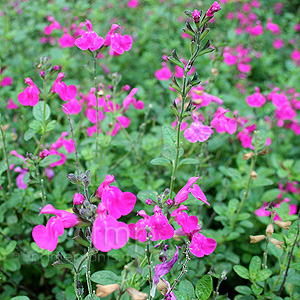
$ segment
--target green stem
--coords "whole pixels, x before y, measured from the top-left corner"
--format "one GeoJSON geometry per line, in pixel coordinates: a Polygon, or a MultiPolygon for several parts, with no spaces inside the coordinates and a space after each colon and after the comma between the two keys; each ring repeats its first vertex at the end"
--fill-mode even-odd
{"type": "Polygon", "coordinates": [[[39,150],[45,139],[46,129],[46,110],[47,98],[47,94],[46,79],[43,80],[44,99],[44,103],[43,118],[43,123],[42,136],[38,145],[33,155],[36,156],[39,150]]]}
{"type": "MultiPolygon", "coordinates": [[[[149,273],[149,277],[150,291],[152,288],[152,264],[151,260],[150,243],[150,237],[148,232],[147,243],[147,248],[145,249],[147,258],[149,273]]],[[[152,297],[150,296],[149,295],[150,299],[148,300],[151,300],[152,297]]]]}
{"type": "Polygon", "coordinates": [[[122,296],[125,292],[125,286],[127,278],[128,275],[130,271],[129,270],[127,266],[125,266],[124,269],[125,273],[121,284],[120,291],[119,289],[117,300],[120,300],[122,296]]]}
{"type": "MultiPolygon", "coordinates": [[[[5,140],[5,136],[2,125],[0,127],[2,143],[3,144],[3,148],[4,158],[6,163],[7,169],[8,186],[9,193],[12,189],[12,184],[11,175],[9,167],[9,160],[8,160],[6,144],[5,140]]],[[[4,190],[3,193],[5,194],[4,190]]]]}
{"type": "Polygon", "coordinates": [[[97,123],[96,142],[95,159],[96,161],[98,158],[98,150],[99,132],[99,107],[98,102],[97,85],[97,53],[93,53],[93,61],[94,79],[95,94],[96,100],[96,109],[97,123]]]}
{"type": "Polygon", "coordinates": [[[91,258],[92,254],[91,251],[92,247],[91,242],[88,248],[86,263],[86,276],[88,291],[89,296],[89,300],[94,300],[92,287],[90,275],[91,273],[90,269],[91,265],[91,258]]]}
{"type": "Polygon", "coordinates": [[[35,164],[36,170],[36,174],[38,178],[40,187],[41,187],[41,192],[42,204],[43,208],[46,204],[46,196],[43,183],[43,179],[41,177],[41,173],[40,175],[38,164],[35,164]]]}
{"type": "Polygon", "coordinates": [[[79,275],[78,273],[74,271],[74,288],[77,299],[78,300],[82,300],[82,297],[78,290],[77,284],[79,281],[79,275]]]}

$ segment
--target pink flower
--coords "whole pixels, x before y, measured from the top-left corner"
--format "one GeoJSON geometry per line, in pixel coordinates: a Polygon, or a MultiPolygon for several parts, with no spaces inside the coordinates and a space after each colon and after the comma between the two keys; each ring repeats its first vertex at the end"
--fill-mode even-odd
{"type": "Polygon", "coordinates": [[[52,92],[57,93],[58,93],[60,97],[63,101],[67,101],[75,98],[77,93],[77,89],[76,86],[72,85],[68,86],[61,80],[65,77],[65,74],[63,73],[59,73],[57,76],[56,80],[55,80],[51,89],[52,92]]]}
{"type": "Polygon", "coordinates": [[[193,123],[192,123],[189,128],[184,131],[184,136],[188,141],[192,143],[196,143],[197,141],[202,142],[203,142],[209,139],[209,138],[214,132],[209,126],[203,125],[204,124],[200,122],[198,116],[194,114],[192,115],[193,119],[193,123]]]}
{"type": "Polygon", "coordinates": [[[192,234],[192,240],[190,246],[190,252],[196,256],[198,257],[202,257],[205,255],[209,255],[214,252],[215,249],[217,245],[216,241],[214,239],[205,237],[204,235],[199,232],[192,234]]]}
{"type": "Polygon", "coordinates": [[[83,203],[85,199],[84,195],[83,195],[79,193],[75,193],[73,197],[73,204],[75,205],[79,205],[83,204],[83,203]]]}
{"type": "Polygon", "coordinates": [[[266,101],[266,99],[260,92],[259,88],[257,87],[255,87],[255,93],[251,95],[249,95],[246,99],[247,104],[251,107],[260,107],[264,105],[266,101]]]}
{"type": "Polygon", "coordinates": [[[127,224],[122,222],[118,222],[113,216],[107,214],[107,208],[104,203],[100,202],[97,209],[97,216],[92,229],[92,235],[91,239],[94,246],[99,250],[103,252],[107,252],[113,249],[118,249],[123,247],[127,242],[129,238],[129,229],[127,224]]]}
{"type": "Polygon", "coordinates": [[[98,36],[96,32],[93,31],[93,28],[91,22],[88,20],[86,20],[86,25],[87,31],[79,38],[75,41],[75,45],[80,49],[83,50],[87,50],[94,51],[100,48],[104,43],[104,39],[100,36],[98,36]]]}
{"type": "Polygon", "coordinates": [[[143,219],[138,220],[136,224],[132,223],[128,225],[129,227],[130,233],[130,237],[133,239],[137,239],[141,242],[145,242],[147,238],[147,232],[146,228],[149,224],[149,220],[150,218],[143,209],[136,214],[143,217],[143,219]]]}
{"type": "Polygon", "coordinates": [[[217,133],[226,132],[231,135],[236,132],[237,128],[237,124],[236,119],[230,119],[230,118],[225,116],[225,115],[229,110],[224,109],[223,107],[219,107],[215,113],[215,114],[212,121],[211,122],[211,126],[216,129],[217,133]]]}
{"type": "Polygon", "coordinates": [[[201,14],[200,13],[196,8],[193,12],[193,18],[195,23],[199,23],[200,21],[201,14]]]}
{"type": "Polygon", "coordinates": [[[42,225],[38,225],[34,227],[32,232],[32,236],[39,248],[44,249],[51,251],[55,250],[57,246],[58,240],[58,236],[62,236],[64,232],[64,228],[69,228],[75,226],[78,222],[78,221],[75,215],[69,212],[62,210],[58,210],[54,208],[51,204],[47,204],[40,212],[46,214],[53,214],[57,217],[51,217],[47,223],[46,226],[42,225]]]}
{"type": "Polygon", "coordinates": [[[273,44],[274,49],[279,49],[283,47],[284,45],[284,41],[281,39],[274,39],[273,44]]]}
{"type": "Polygon", "coordinates": [[[124,53],[124,51],[128,51],[131,49],[132,45],[132,39],[129,35],[125,35],[123,36],[117,33],[116,33],[112,35],[111,40],[111,49],[116,53],[120,55],[124,53]]]}
{"type": "Polygon", "coordinates": [[[26,79],[25,77],[25,84],[26,82],[29,86],[22,92],[18,95],[18,100],[20,103],[21,104],[25,106],[34,106],[38,103],[39,99],[39,94],[40,92],[38,88],[31,79],[32,78],[27,77],[26,79]]]}
{"type": "Polygon", "coordinates": [[[75,114],[75,115],[80,113],[82,109],[82,107],[78,100],[74,98],[74,99],[69,100],[67,103],[62,106],[64,113],[69,114],[75,114]]]}
{"type": "Polygon", "coordinates": [[[270,22],[272,21],[272,18],[269,18],[267,21],[266,29],[271,31],[274,34],[278,34],[280,33],[280,29],[278,25],[274,23],[270,22]]]}
{"type": "Polygon", "coordinates": [[[237,58],[236,56],[231,54],[232,53],[226,52],[224,50],[223,58],[224,56],[224,61],[227,65],[231,66],[229,65],[233,65],[237,63],[237,58]]]}
{"type": "Polygon", "coordinates": [[[257,25],[249,29],[249,33],[253,36],[258,36],[262,34],[263,32],[263,28],[260,21],[257,21],[256,24],[257,25]]]}
{"type": "Polygon", "coordinates": [[[202,177],[191,177],[188,181],[186,185],[178,192],[174,199],[175,203],[175,205],[178,205],[187,200],[188,198],[189,193],[193,193],[191,194],[197,199],[201,201],[210,206],[210,205],[208,202],[206,197],[198,185],[194,184],[200,178],[202,177]],[[192,187],[193,183],[194,185],[193,189],[192,187]]]}
{"type": "Polygon", "coordinates": [[[14,103],[10,97],[8,100],[8,105],[5,107],[10,110],[17,109],[20,107],[14,103]]]}
{"type": "Polygon", "coordinates": [[[162,81],[166,81],[170,79],[172,76],[172,71],[168,68],[166,63],[162,63],[163,67],[163,68],[160,69],[155,72],[155,76],[158,80],[162,81]]]}
{"type": "Polygon", "coordinates": [[[249,73],[251,70],[251,66],[250,64],[240,63],[238,65],[238,70],[243,73],[249,73]]]}
{"type": "Polygon", "coordinates": [[[136,198],[135,195],[129,192],[123,192],[115,186],[109,186],[115,180],[113,175],[107,175],[104,180],[100,185],[97,190],[97,195],[106,206],[107,208],[108,214],[118,220],[122,215],[124,216],[130,213],[133,209],[136,202],[136,198]]]}
{"type": "Polygon", "coordinates": [[[133,96],[137,93],[138,89],[139,88],[133,88],[130,92],[125,98],[122,105],[125,109],[128,109],[131,103],[135,108],[140,110],[144,108],[144,102],[140,100],[137,101],[133,96]]]}
{"type": "Polygon", "coordinates": [[[111,28],[107,34],[105,38],[104,45],[105,46],[110,46],[111,44],[111,39],[116,30],[121,26],[117,24],[112,24],[111,28]]]}
{"type": "Polygon", "coordinates": [[[59,23],[59,22],[56,21],[53,17],[49,16],[48,18],[47,16],[47,20],[51,22],[52,23],[44,28],[44,33],[47,35],[51,35],[52,31],[56,29],[60,29],[61,27],[59,23]]]}
{"type": "Polygon", "coordinates": [[[20,189],[27,189],[27,184],[24,180],[24,176],[28,173],[28,169],[26,168],[22,169],[21,167],[16,167],[14,170],[14,172],[20,173],[19,174],[16,179],[16,184],[19,190],[20,189]]]}
{"type": "Polygon", "coordinates": [[[156,241],[160,239],[162,240],[166,240],[172,238],[174,235],[174,228],[170,225],[168,220],[167,217],[163,215],[161,210],[159,206],[155,204],[154,210],[153,208],[154,215],[150,217],[149,222],[149,226],[151,227],[150,236],[151,234],[151,239],[152,241],[156,241]]]}
{"type": "Polygon", "coordinates": [[[216,1],[215,1],[208,10],[206,14],[206,16],[210,17],[214,17],[214,13],[220,10],[221,10],[221,8],[220,4],[216,1]]]}
{"type": "Polygon", "coordinates": [[[61,47],[65,48],[69,47],[73,47],[75,43],[75,38],[69,34],[67,29],[65,28],[64,27],[64,32],[63,36],[59,39],[59,43],[61,46],[61,47]]]}
{"type": "Polygon", "coordinates": [[[295,64],[298,65],[300,64],[300,51],[299,51],[296,49],[294,49],[291,55],[291,57],[295,64]]]}
{"type": "Polygon", "coordinates": [[[44,158],[50,155],[50,152],[46,149],[45,149],[40,153],[39,157],[43,159],[44,158]]]}
{"type": "Polygon", "coordinates": [[[130,8],[134,8],[138,7],[139,4],[139,0],[131,0],[127,2],[127,6],[130,8]]]}
{"type": "Polygon", "coordinates": [[[11,77],[3,77],[3,79],[1,81],[1,85],[2,87],[6,86],[10,86],[11,85],[13,80],[12,79],[11,77]]]}
{"type": "Polygon", "coordinates": [[[188,234],[192,232],[193,231],[198,229],[198,218],[195,216],[188,216],[188,214],[183,210],[188,210],[188,207],[184,205],[180,205],[180,207],[179,208],[174,210],[171,215],[175,217],[175,221],[181,226],[183,231],[188,234]]]}
{"type": "Polygon", "coordinates": [[[73,140],[70,138],[69,140],[65,139],[63,140],[63,144],[65,148],[68,153],[71,153],[75,151],[75,146],[73,140]]]}

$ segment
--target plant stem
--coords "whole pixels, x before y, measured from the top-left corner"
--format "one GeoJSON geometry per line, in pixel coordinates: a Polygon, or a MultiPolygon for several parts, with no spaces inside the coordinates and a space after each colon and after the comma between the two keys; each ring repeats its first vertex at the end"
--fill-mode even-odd
{"type": "MultiPolygon", "coordinates": [[[[147,258],[149,272],[149,276],[150,292],[152,288],[152,264],[151,260],[150,243],[150,237],[148,232],[147,241],[147,248],[145,250],[147,258]]],[[[150,300],[151,300],[151,296],[150,295],[150,300]]]]}
{"type": "MultiPolygon", "coordinates": [[[[9,160],[8,160],[6,144],[5,140],[5,136],[2,125],[0,125],[1,135],[1,136],[3,147],[4,158],[6,163],[7,169],[8,186],[8,189],[11,194],[12,187],[12,184],[11,175],[9,167],[9,160]]],[[[3,193],[5,194],[4,190],[3,193]]]]}
{"type": "Polygon", "coordinates": [[[290,254],[288,263],[285,271],[284,278],[278,293],[278,296],[280,296],[283,290],[284,286],[288,273],[288,272],[292,258],[294,249],[297,243],[298,237],[299,237],[300,227],[300,208],[298,212],[297,227],[297,231],[295,239],[293,244],[292,247],[290,254]]]}
{"type": "Polygon", "coordinates": [[[127,277],[130,271],[129,270],[127,266],[125,266],[124,269],[125,273],[121,284],[120,291],[119,289],[117,300],[120,300],[125,291],[124,287],[125,287],[127,277]]]}
{"type": "Polygon", "coordinates": [[[78,290],[77,284],[79,281],[79,275],[75,270],[74,273],[74,288],[76,296],[78,300],[82,300],[82,297],[78,290]]]}
{"type": "Polygon", "coordinates": [[[282,263],[280,267],[280,272],[277,278],[275,283],[274,284],[271,290],[270,291],[271,294],[278,283],[283,273],[286,261],[288,255],[288,251],[286,249],[285,254],[285,255],[282,263]]]}
{"type": "Polygon", "coordinates": [[[90,272],[91,261],[91,257],[93,254],[91,252],[92,246],[91,242],[88,248],[86,263],[86,277],[88,290],[89,298],[90,300],[94,300],[92,286],[90,276],[91,270],[90,272]]]}
{"type": "Polygon", "coordinates": [[[43,118],[43,125],[42,136],[38,145],[33,155],[36,156],[39,150],[45,139],[46,129],[46,110],[47,98],[47,94],[46,79],[43,80],[44,99],[44,103],[43,118]]]}
{"type": "Polygon", "coordinates": [[[36,162],[35,166],[36,170],[36,174],[38,178],[40,187],[41,187],[41,192],[42,204],[43,208],[46,204],[46,196],[43,183],[43,179],[41,178],[41,174],[40,174],[38,165],[36,162]]]}

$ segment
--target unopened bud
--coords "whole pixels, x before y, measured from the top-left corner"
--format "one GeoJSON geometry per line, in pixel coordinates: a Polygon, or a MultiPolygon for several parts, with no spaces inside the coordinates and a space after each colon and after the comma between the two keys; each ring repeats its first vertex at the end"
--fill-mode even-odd
{"type": "Polygon", "coordinates": [[[144,202],[148,205],[151,205],[152,204],[152,200],[150,199],[148,199],[144,202]]]}
{"type": "Polygon", "coordinates": [[[101,297],[105,297],[111,294],[116,291],[120,288],[120,286],[119,284],[115,284],[103,285],[97,284],[97,286],[96,295],[101,298],[101,297]]]}
{"type": "Polygon", "coordinates": [[[83,195],[79,193],[75,193],[73,197],[73,204],[75,205],[79,205],[83,204],[83,203],[85,199],[84,195],[83,195]]]}
{"type": "Polygon", "coordinates": [[[256,180],[257,178],[257,174],[253,169],[251,172],[251,176],[253,180],[256,180]]]}
{"type": "Polygon", "coordinates": [[[267,237],[264,235],[255,235],[257,236],[250,235],[250,243],[257,243],[265,239],[267,237]]]}
{"type": "Polygon", "coordinates": [[[272,223],[268,224],[268,225],[266,229],[266,234],[269,239],[273,234],[274,232],[274,227],[272,223]]]}
{"type": "Polygon", "coordinates": [[[49,154],[50,156],[50,154],[49,150],[45,149],[40,153],[39,157],[42,158],[44,158],[48,156],[49,154]]]}
{"type": "Polygon", "coordinates": [[[147,294],[139,291],[132,287],[128,287],[126,290],[130,297],[134,300],[146,300],[148,296],[147,294]]]}
{"type": "Polygon", "coordinates": [[[248,152],[250,153],[243,154],[243,160],[247,160],[251,158],[254,154],[253,152],[248,152]]]}
{"type": "Polygon", "coordinates": [[[275,224],[280,227],[284,229],[288,229],[288,230],[290,229],[290,225],[293,223],[290,221],[285,222],[281,221],[274,221],[274,225],[275,224]]]}
{"type": "Polygon", "coordinates": [[[275,246],[280,249],[283,249],[282,245],[285,243],[283,241],[279,241],[273,238],[270,238],[270,242],[275,246]]]}
{"type": "Polygon", "coordinates": [[[166,201],[167,205],[173,205],[173,203],[174,203],[172,199],[169,199],[166,201]]]}
{"type": "Polygon", "coordinates": [[[162,295],[166,295],[168,291],[169,287],[168,286],[165,282],[160,279],[157,285],[157,289],[162,295]]]}
{"type": "Polygon", "coordinates": [[[263,156],[267,154],[269,153],[267,152],[269,152],[267,148],[266,148],[263,150],[258,152],[257,155],[259,156],[263,156]]]}

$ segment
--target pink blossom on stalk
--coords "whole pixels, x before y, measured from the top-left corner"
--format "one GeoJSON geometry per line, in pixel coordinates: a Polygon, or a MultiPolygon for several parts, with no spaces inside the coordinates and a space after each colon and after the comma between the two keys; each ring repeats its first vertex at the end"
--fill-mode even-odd
{"type": "Polygon", "coordinates": [[[8,99],[8,103],[6,107],[6,108],[10,110],[17,109],[20,107],[14,103],[11,98],[8,99]]]}
{"type": "Polygon", "coordinates": [[[260,21],[257,21],[255,26],[250,28],[249,31],[249,33],[253,36],[258,36],[262,34],[263,32],[263,28],[260,21]]]}
{"type": "Polygon", "coordinates": [[[24,180],[24,176],[28,173],[28,169],[26,168],[22,169],[21,167],[16,167],[14,170],[14,172],[19,173],[19,174],[16,179],[16,184],[19,190],[20,189],[27,189],[27,184],[24,180]]]}
{"type": "Polygon", "coordinates": [[[2,87],[6,86],[10,86],[12,83],[13,79],[10,77],[3,77],[3,79],[1,81],[1,85],[2,87]]]}
{"type": "Polygon", "coordinates": [[[292,60],[293,60],[296,65],[300,65],[300,51],[299,51],[296,49],[294,49],[291,55],[292,60]]]}
{"type": "Polygon", "coordinates": [[[68,153],[71,153],[75,151],[75,146],[73,140],[70,138],[69,140],[65,139],[63,140],[63,144],[65,148],[68,153]]]}
{"type": "Polygon", "coordinates": [[[249,73],[251,70],[251,66],[250,64],[246,64],[241,62],[241,63],[238,64],[238,70],[243,73],[249,73]]]}
{"type": "Polygon", "coordinates": [[[97,216],[92,229],[92,235],[91,239],[94,246],[99,250],[103,252],[108,252],[113,249],[119,249],[123,247],[127,242],[129,238],[129,229],[127,224],[123,222],[118,222],[115,217],[111,216],[112,215],[107,215],[107,208],[104,203],[100,202],[97,209],[97,216]]]}
{"type": "Polygon", "coordinates": [[[86,25],[87,31],[79,38],[75,41],[75,45],[80,49],[83,50],[87,50],[94,51],[100,48],[104,43],[104,39],[100,36],[98,36],[96,32],[93,31],[93,28],[91,22],[88,20],[86,20],[86,25]]]}
{"type": "Polygon", "coordinates": [[[39,94],[40,92],[38,88],[31,79],[32,78],[27,77],[26,79],[25,77],[25,84],[26,82],[29,86],[22,92],[18,95],[18,100],[20,103],[21,104],[25,106],[34,106],[38,103],[39,99],[39,94]]]}
{"type": "Polygon", "coordinates": [[[56,29],[60,29],[61,27],[61,26],[53,17],[49,16],[48,15],[47,20],[51,22],[52,23],[44,28],[44,33],[47,35],[51,35],[52,31],[56,29]]]}
{"type": "Polygon", "coordinates": [[[45,149],[40,153],[39,157],[43,159],[44,158],[50,155],[50,154],[49,150],[45,149]]]}
{"type": "Polygon", "coordinates": [[[170,225],[168,220],[167,217],[162,214],[161,208],[157,205],[156,204],[153,210],[154,214],[154,215],[150,217],[149,221],[149,225],[151,228],[150,234],[151,236],[151,240],[153,241],[157,241],[158,239],[165,240],[172,238],[174,235],[174,228],[170,225]]]}
{"type": "Polygon", "coordinates": [[[280,33],[280,29],[278,25],[274,23],[272,23],[272,18],[269,18],[267,21],[266,29],[271,31],[274,34],[278,34],[280,33]]]}
{"type": "Polygon", "coordinates": [[[67,29],[65,28],[63,29],[64,33],[63,36],[59,39],[59,43],[63,48],[72,47],[75,45],[75,38],[69,34],[67,29]]]}
{"type": "Polygon", "coordinates": [[[198,228],[198,218],[195,216],[188,216],[188,214],[183,210],[188,210],[188,207],[184,205],[180,205],[180,207],[172,212],[171,216],[175,217],[175,221],[181,226],[183,231],[188,234],[189,233],[190,233],[198,228]]]}
{"type": "Polygon", "coordinates": [[[216,1],[215,1],[208,10],[206,14],[206,16],[210,17],[214,17],[214,13],[220,10],[221,10],[221,8],[220,4],[216,1]]]}
{"type": "Polygon", "coordinates": [[[163,67],[163,68],[160,69],[155,72],[155,76],[158,80],[163,81],[169,81],[167,80],[171,79],[172,75],[172,71],[168,68],[166,63],[162,63],[163,67]]]}
{"type": "Polygon", "coordinates": [[[127,2],[127,6],[130,8],[134,8],[138,7],[139,4],[139,0],[131,0],[127,2]]]}
{"type": "Polygon", "coordinates": [[[110,46],[111,44],[111,39],[116,30],[121,26],[117,24],[112,24],[111,28],[107,34],[105,38],[104,45],[105,46],[110,46]]]}
{"type": "Polygon", "coordinates": [[[214,252],[215,249],[217,245],[216,241],[214,239],[205,237],[204,235],[199,232],[197,232],[192,234],[192,240],[189,248],[191,253],[198,257],[202,257],[205,255],[209,255],[214,252]]]}
{"type": "Polygon", "coordinates": [[[209,126],[205,125],[199,121],[199,117],[195,114],[192,115],[193,119],[193,123],[190,126],[189,128],[184,131],[184,136],[189,142],[194,143],[198,142],[203,142],[209,139],[210,137],[214,132],[209,126]]]}
{"type": "Polygon", "coordinates": [[[135,98],[133,98],[136,93],[138,92],[138,88],[133,88],[128,95],[127,95],[123,101],[122,106],[126,109],[128,109],[131,103],[136,109],[140,109],[139,110],[144,108],[144,102],[140,100],[137,101],[135,98]]]}
{"type": "Polygon", "coordinates": [[[73,204],[75,205],[79,205],[83,204],[83,203],[85,199],[84,195],[83,195],[79,193],[75,193],[73,197],[73,204]]]}
{"type": "Polygon", "coordinates": [[[199,23],[200,21],[201,14],[200,13],[196,8],[193,12],[193,18],[195,23],[199,23]]]}
{"type": "Polygon", "coordinates": [[[54,208],[51,204],[48,204],[39,212],[45,214],[53,214],[57,216],[51,217],[47,223],[46,226],[42,225],[38,225],[33,228],[32,232],[32,236],[39,248],[44,249],[51,251],[55,250],[57,246],[58,240],[58,236],[62,236],[64,232],[64,228],[69,228],[75,226],[78,222],[78,221],[75,215],[69,212],[62,210],[58,210],[54,208]]]}
{"type": "Polygon", "coordinates": [[[295,24],[294,29],[297,33],[298,32],[300,31],[300,23],[296,23],[298,24],[295,24]]]}
{"type": "Polygon", "coordinates": [[[97,190],[97,195],[101,200],[107,207],[108,214],[116,219],[118,219],[122,216],[129,214],[133,209],[136,202],[136,198],[135,195],[129,192],[123,192],[115,186],[109,186],[115,180],[113,175],[107,175],[104,180],[100,185],[97,190]]]}
{"type": "Polygon", "coordinates": [[[211,122],[211,126],[216,129],[217,133],[226,132],[231,135],[236,132],[237,128],[237,124],[236,119],[232,119],[228,117],[225,116],[226,113],[230,111],[223,108],[224,107],[219,107],[215,113],[215,114],[212,121],[211,122]]]}
{"type": "Polygon", "coordinates": [[[58,93],[60,97],[63,101],[67,101],[75,98],[77,93],[77,89],[75,85],[73,85],[67,86],[62,80],[65,76],[65,74],[63,73],[59,73],[57,76],[56,80],[55,80],[51,89],[52,92],[54,93],[58,93]]]}
{"type": "Polygon", "coordinates": [[[257,87],[255,87],[255,93],[251,95],[249,95],[246,99],[247,104],[251,107],[260,107],[264,105],[266,101],[266,99],[260,92],[259,88],[257,87]]]}
{"type": "Polygon", "coordinates": [[[132,39],[129,35],[125,35],[123,36],[117,33],[116,33],[112,35],[111,40],[111,49],[116,53],[120,55],[124,53],[124,51],[128,51],[131,49],[132,45],[132,39]]]}
{"type": "Polygon", "coordinates": [[[273,44],[274,49],[279,49],[283,47],[284,45],[284,41],[281,39],[274,39],[273,44]]]}
{"type": "Polygon", "coordinates": [[[82,108],[81,104],[80,104],[76,98],[69,100],[67,103],[62,106],[62,110],[67,114],[79,114],[81,112],[82,108]]]}
{"type": "Polygon", "coordinates": [[[147,229],[146,229],[149,224],[149,220],[150,218],[146,213],[144,210],[141,210],[137,212],[137,216],[138,215],[143,217],[143,219],[138,220],[136,224],[132,223],[128,225],[129,227],[130,233],[130,237],[133,239],[137,239],[141,242],[145,242],[147,238],[147,229]]]}

